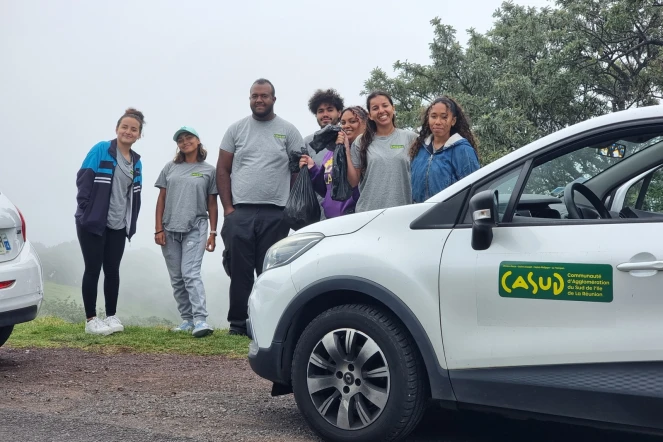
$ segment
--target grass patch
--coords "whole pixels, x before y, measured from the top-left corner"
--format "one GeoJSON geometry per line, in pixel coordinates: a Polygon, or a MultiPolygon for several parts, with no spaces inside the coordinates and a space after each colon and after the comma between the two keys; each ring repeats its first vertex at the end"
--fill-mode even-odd
{"type": "Polygon", "coordinates": [[[13,348],[73,348],[102,353],[138,353],[200,355],[223,355],[234,358],[247,358],[249,339],[241,336],[230,336],[225,329],[216,329],[212,335],[202,338],[195,338],[187,333],[175,333],[163,326],[144,327],[136,326],[125,326],[125,331],[107,336],[88,335],[84,331],[84,322],[71,323],[59,318],[47,316],[38,318],[33,321],[16,325],[13,332],[6,345],[13,348]]]}

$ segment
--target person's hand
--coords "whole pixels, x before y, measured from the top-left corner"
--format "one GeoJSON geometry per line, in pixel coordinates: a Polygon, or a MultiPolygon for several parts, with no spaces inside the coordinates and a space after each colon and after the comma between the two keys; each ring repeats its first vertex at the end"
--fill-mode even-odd
{"type": "Polygon", "coordinates": [[[155,242],[157,245],[164,246],[166,245],[166,238],[165,233],[166,232],[162,231],[156,234],[155,235],[155,242]]]}
{"type": "Polygon", "coordinates": [[[306,155],[302,155],[300,159],[299,165],[300,169],[306,165],[310,169],[315,165],[314,161],[310,156],[306,155]]]}
{"type": "Polygon", "coordinates": [[[335,145],[344,145],[346,144],[347,136],[344,131],[343,132],[342,130],[338,132],[338,134],[335,145]]]}
{"type": "Polygon", "coordinates": [[[206,248],[206,250],[209,252],[214,252],[214,251],[216,247],[216,243],[215,241],[216,235],[212,234],[208,237],[206,248]]]}
{"type": "Polygon", "coordinates": [[[232,206],[224,210],[224,217],[226,217],[235,211],[235,208],[232,206]]]}
{"type": "MultiPolygon", "coordinates": [[[[343,136],[343,142],[342,144],[344,144],[346,152],[350,153],[350,145],[349,140],[345,133],[341,131],[339,134],[339,136],[342,132],[343,136]]],[[[338,143],[336,144],[341,144],[341,143],[336,142],[338,143]]],[[[338,142],[338,139],[337,140],[338,142]]]]}

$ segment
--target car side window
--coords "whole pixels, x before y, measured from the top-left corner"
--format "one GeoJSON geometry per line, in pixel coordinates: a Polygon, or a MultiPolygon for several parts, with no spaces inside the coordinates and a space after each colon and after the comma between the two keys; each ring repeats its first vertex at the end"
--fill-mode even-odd
{"type": "Polygon", "coordinates": [[[642,210],[659,213],[663,213],[663,171],[660,169],[653,173],[652,178],[646,191],[643,203],[642,210]]]}
{"type": "MultiPolygon", "coordinates": [[[[609,190],[610,186],[618,185],[628,176],[630,168],[629,164],[637,164],[631,159],[647,149],[659,149],[663,147],[663,137],[658,133],[642,133],[632,136],[588,139],[587,144],[555,150],[560,153],[554,156],[547,154],[535,160],[516,204],[513,222],[547,222],[565,219],[592,220],[619,217],[638,217],[624,214],[610,213],[604,204],[605,191],[609,190]],[[567,206],[568,201],[564,194],[572,184],[577,184],[571,208],[567,206]]],[[[647,211],[643,206],[663,209],[663,177],[659,172],[650,196],[646,188],[647,181],[637,183],[625,198],[632,204],[639,203],[647,211]],[[647,192],[646,202],[642,204],[642,191],[647,192]]]]}
{"type": "Polygon", "coordinates": [[[658,169],[648,176],[633,184],[629,189],[625,196],[624,206],[648,212],[663,214],[663,169],[658,169]]]}
{"type": "MultiPolygon", "coordinates": [[[[514,192],[518,179],[524,166],[520,166],[473,189],[473,194],[475,194],[485,190],[498,190],[499,218],[500,222],[503,218],[512,193],[514,192]]],[[[471,213],[467,212],[463,223],[468,224],[472,224],[472,218],[471,213]]]]}
{"type": "Polygon", "coordinates": [[[642,189],[643,183],[646,177],[641,179],[632,185],[627,192],[624,201],[624,207],[631,207],[636,208],[637,201],[642,189]]]}

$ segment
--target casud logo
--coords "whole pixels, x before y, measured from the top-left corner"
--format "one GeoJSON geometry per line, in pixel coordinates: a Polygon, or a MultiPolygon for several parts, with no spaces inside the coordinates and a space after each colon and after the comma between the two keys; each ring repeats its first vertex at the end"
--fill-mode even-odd
{"type": "Polygon", "coordinates": [[[274,137],[277,139],[286,139],[286,135],[280,134],[274,134],[274,137]]]}
{"type": "Polygon", "coordinates": [[[612,266],[603,264],[547,263],[525,262],[501,262],[499,272],[499,293],[500,297],[517,298],[542,299],[599,302],[611,302],[613,298],[612,287],[612,266]]]}
{"type": "Polygon", "coordinates": [[[538,285],[535,279],[535,274],[531,271],[527,273],[526,278],[522,275],[515,277],[512,271],[509,270],[504,273],[501,280],[502,289],[508,293],[512,293],[514,289],[522,288],[528,291],[533,295],[536,295],[540,290],[544,291],[548,291],[552,290],[553,295],[556,296],[561,294],[564,288],[564,280],[562,276],[556,272],[553,273],[552,278],[549,276],[545,277],[541,276],[538,277],[538,285]],[[516,280],[510,283],[510,277],[513,275],[516,280]]]}
{"type": "Polygon", "coordinates": [[[402,145],[390,145],[391,149],[402,149],[406,146],[402,145]]]}
{"type": "Polygon", "coordinates": [[[199,177],[203,177],[203,174],[202,173],[194,172],[190,174],[192,175],[190,176],[199,177]]]}

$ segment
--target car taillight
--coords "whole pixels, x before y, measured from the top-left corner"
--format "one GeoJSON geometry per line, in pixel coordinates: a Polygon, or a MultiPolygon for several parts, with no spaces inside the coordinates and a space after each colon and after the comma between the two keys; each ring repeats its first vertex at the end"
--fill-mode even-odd
{"type": "Polygon", "coordinates": [[[0,281],[0,289],[3,289],[11,287],[14,284],[15,280],[11,280],[9,281],[0,281]]]}
{"type": "Polygon", "coordinates": [[[18,211],[21,221],[21,230],[24,243],[25,241],[26,243],[26,224],[25,219],[22,213],[19,208],[15,206],[17,211],[18,211]]]}

